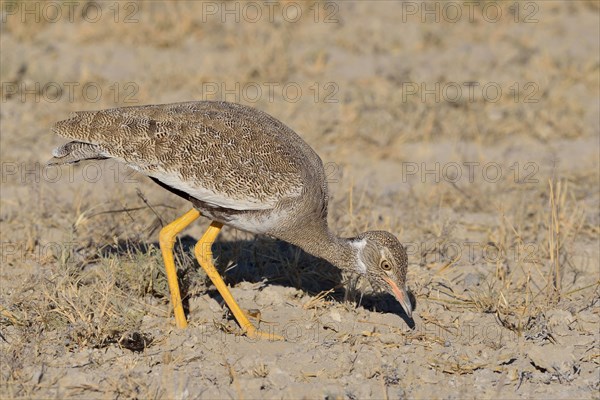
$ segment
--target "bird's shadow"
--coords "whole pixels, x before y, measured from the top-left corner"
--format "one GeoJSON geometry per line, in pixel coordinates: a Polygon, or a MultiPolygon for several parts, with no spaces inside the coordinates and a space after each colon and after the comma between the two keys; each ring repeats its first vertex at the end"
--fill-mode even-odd
{"type": "MultiPolygon", "coordinates": [[[[350,300],[358,303],[367,310],[378,312],[392,313],[401,317],[411,329],[415,328],[414,320],[407,315],[394,297],[386,293],[361,294],[354,289],[347,289],[348,285],[343,284],[344,279],[340,270],[326,261],[311,255],[292,245],[282,241],[263,236],[257,236],[251,240],[216,241],[212,247],[213,255],[216,260],[215,265],[226,283],[233,285],[243,281],[253,283],[266,282],[270,284],[296,288],[313,295],[334,289],[330,296],[335,300],[341,302],[350,300]]],[[[200,268],[193,256],[197,240],[187,234],[178,239],[174,250],[181,292],[186,313],[189,309],[189,295],[191,268],[182,268],[176,260],[193,260],[192,268],[200,268]]],[[[159,248],[159,244],[138,241],[120,240],[117,244],[105,247],[101,250],[101,255],[127,256],[136,251],[146,253],[152,248],[159,248]]],[[[221,299],[216,289],[207,291],[211,297],[221,299]]],[[[416,303],[413,294],[408,293],[414,309],[416,303]]]]}

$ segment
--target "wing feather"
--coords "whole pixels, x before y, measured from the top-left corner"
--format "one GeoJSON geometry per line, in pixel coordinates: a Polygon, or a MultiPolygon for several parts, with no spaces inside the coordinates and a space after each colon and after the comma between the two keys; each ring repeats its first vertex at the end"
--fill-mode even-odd
{"type": "Polygon", "coordinates": [[[214,206],[239,210],[253,210],[273,208],[281,199],[300,196],[307,180],[324,181],[324,172],[320,158],[299,136],[281,122],[261,111],[232,103],[218,102],[191,102],[149,106],[128,107],[92,112],[78,112],[68,119],[55,124],[53,130],[56,134],[102,148],[102,154],[122,162],[141,173],[154,178],[197,199],[214,206]]]}

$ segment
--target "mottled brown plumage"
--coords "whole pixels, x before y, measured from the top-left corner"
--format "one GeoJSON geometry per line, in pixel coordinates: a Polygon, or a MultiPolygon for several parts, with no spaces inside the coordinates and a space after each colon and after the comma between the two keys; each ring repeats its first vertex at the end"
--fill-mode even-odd
{"type": "Polygon", "coordinates": [[[98,146],[98,155],[122,160],[141,173],[155,177],[171,173],[177,175],[181,180],[206,189],[226,198],[241,202],[248,208],[257,209],[271,208],[281,197],[298,195],[305,184],[319,178],[313,174],[319,171],[321,161],[315,152],[289,128],[267,114],[238,104],[219,102],[190,102],[173,104],[118,108],[93,112],[76,112],[68,119],[55,124],[52,131],[61,136],[98,146]],[[249,158],[250,152],[255,157],[249,158]]]}
{"type": "Polygon", "coordinates": [[[342,269],[351,269],[364,275],[376,286],[386,289],[398,299],[409,316],[412,310],[405,287],[407,264],[406,252],[395,236],[385,232],[366,232],[354,238],[339,238],[327,228],[327,209],[328,199],[326,178],[321,158],[297,134],[278,120],[259,110],[233,103],[202,101],[160,105],[125,107],[94,112],[79,112],[52,127],[56,134],[74,140],[55,150],[49,164],[71,163],[87,159],[113,158],[150,177],[162,186],[191,201],[201,214],[214,220],[249,232],[267,234],[295,244],[311,254],[325,259],[342,269]]]}

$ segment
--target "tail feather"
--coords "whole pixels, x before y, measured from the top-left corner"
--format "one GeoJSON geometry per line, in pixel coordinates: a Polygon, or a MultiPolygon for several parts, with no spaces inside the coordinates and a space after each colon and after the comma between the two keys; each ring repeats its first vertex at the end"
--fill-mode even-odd
{"type": "Polygon", "coordinates": [[[83,160],[98,159],[105,159],[109,157],[103,149],[97,145],[93,144],[76,141],[72,141],[55,148],[52,153],[53,157],[47,163],[48,166],[68,164],[76,163],[83,160]]]}

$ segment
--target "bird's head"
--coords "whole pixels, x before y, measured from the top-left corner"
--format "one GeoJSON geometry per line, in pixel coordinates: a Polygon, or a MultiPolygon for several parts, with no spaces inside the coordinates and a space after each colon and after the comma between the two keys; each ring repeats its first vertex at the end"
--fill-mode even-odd
{"type": "Polygon", "coordinates": [[[367,278],[374,287],[382,289],[393,295],[403,308],[408,317],[412,317],[412,305],[406,287],[406,279],[408,263],[408,257],[405,249],[396,237],[389,232],[381,231],[370,231],[362,234],[354,239],[353,244],[357,251],[357,263],[356,267],[357,271],[367,278]]]}

